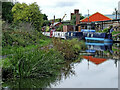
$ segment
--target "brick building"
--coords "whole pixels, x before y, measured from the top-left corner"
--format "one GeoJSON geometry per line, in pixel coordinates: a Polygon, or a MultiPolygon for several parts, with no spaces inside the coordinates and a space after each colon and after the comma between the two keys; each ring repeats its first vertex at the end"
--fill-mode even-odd
{"type": "Polygon", "coordinates": [[[63,28],[63,32],[75,31],[74,30],[74,26],[72,25],[64,25],[63,28]]]}
{"type": "Polygon", "coordinates": [[[76,25],[80,23],[80,18],[79,9],[74,9],[74,13],[71,13],[71,18],[72,20],[72,16],[75,15],[76,17],[76,25]]]}

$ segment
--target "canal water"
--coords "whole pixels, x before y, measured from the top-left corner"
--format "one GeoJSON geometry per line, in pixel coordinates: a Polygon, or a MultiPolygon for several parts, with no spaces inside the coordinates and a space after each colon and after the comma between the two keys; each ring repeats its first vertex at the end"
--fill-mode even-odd
{"type": "Polygon", "coordinates": [[[61,83],[56,84],[52,84],[51,87],[52,88],[117,88],[118,86],[118,67],[116,65],[115,61],[111,59],[109,59],[102,63],[98,65],[97,65],[92,62],[87,61],[89,60],[84,59],[83,58],[81,63],[75,63],[74,65],[73,72],[74,70],[74,75],[69,76],[66,78],[61,78],[63,79],[59,82],[61,83]]]}
{"type": "Polygon", "coordinates": [[[117,44],[109,43],[100,43],[86,42],[87,49],[86,52],[82,53],[82,57],[81,62],[73,63],[72,66],[73,66],[71,71],[75,73],[67,76],[69,77],[63,78],[62,78],[58,84],[51,84],[51,88],[118,88],[118,62],[120,58],[120,52],[117,47],[117,44]],[[115,50],[116,47],[118,51],[115,50]]]}
{"type": "Polygon", "coordinates": [[[80,60],[79,60],[72,62],[73,61],[68,61],[67,63],[61,71],[60,70],[61,74],[59,76],[43,77],[39,79],[27,79],[12,81],[5,83],[4,88],[118,88],[118,63],[120,60],[120,52],[119,50],[120,46],[115,45],[117,44],[94,43],[86,43],[87,49],[86,51],[81,52],[82,59],[81,57],[80,60]]]}

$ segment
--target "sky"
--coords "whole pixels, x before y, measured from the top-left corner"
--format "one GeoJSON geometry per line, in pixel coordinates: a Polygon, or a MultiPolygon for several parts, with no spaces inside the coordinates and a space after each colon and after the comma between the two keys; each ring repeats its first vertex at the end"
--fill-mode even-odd
{"type": "Polygon", "coordinates": [[[88,10],[89,8],[89,13],[90,15],[95,13],[98,12],[102,13],[103,14],[112,14],[115,8],[119,9],[118,8],[118,3],[120,0],[16,0],[21,3],[24,2],[28,4],[30,4],[34,2],[38,2],[37,3],[40,7],[40,9],[42,13],[47,15],[48,17],[48,19],[53,19],[53,18],[55,14],[55,18],[61,18],[65,15],[63,14],[67,14],[65,18],[63,19],[66,20],[70,20],[70,13],[73,13],[74,11],[74,9],[79,9],[79,11],[83,16],[87,14],[88,14],[88,10]]]}

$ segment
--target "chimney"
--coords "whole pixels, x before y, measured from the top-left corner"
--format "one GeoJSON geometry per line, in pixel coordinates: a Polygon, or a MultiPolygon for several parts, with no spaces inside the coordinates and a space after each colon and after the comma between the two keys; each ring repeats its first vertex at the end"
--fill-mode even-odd
{"type": "Polygon", "coordinates": [[[79,9],[75,9],[74,12],[74,14],[79,14],[79,9]]]}

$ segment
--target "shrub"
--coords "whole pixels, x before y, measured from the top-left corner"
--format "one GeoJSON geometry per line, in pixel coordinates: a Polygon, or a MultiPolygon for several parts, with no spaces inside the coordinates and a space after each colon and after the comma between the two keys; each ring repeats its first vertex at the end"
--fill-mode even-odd
{"type": "Polygon", "coordinates": [[[48,40],[48,38],[44,36],[39,32],[34,29],[34,27],[32,27],[32,25],[28,23],[22,23],[17,26],[8,24],[4,24],[3,26],[3,30],[2,33],[3,31],[2,36],[3,36],[2,39],[2,47],[5,47],[9,45],[12,46],[22,46],[24,47],[29,45],[33,45],[40,44],[40,40],[48,40]]]}
{"type": "Polygon", "coordinates": [[[46,51],[48,52],[42,50],[42,51],[38,49],[26,52],[22,52],[21,50],[17,50],[17,48],[13,55],[7,57],[9,58],[3,62],[3,66],[4,68],[7,64],[8,68],[7,66],[6,69],[3,73],[5,73],[6,70],[10,70],[11,68],[11,72],[8,72],[12,74],[10,75],[14,75],[11,77],[18,77],[22,78],[31,77],[38,77],[48,75],[54,75],[58,74],[55,72],[60,69],[61,65],[58,64],[63,63],[64,63],[62,56],[59,54],[60,53],[53,50],[46,51]]]}
{"type": "Polygon", "coordinates": [[[67,40],[53,39],[53,44],[55,49],[59,51],[64,57],[65,59],[70,60],[76,59],[78,57],[80,50],[86,49],[85,48],[85,44],[84,43],[77,40],[78,39],[67,40]]]}

